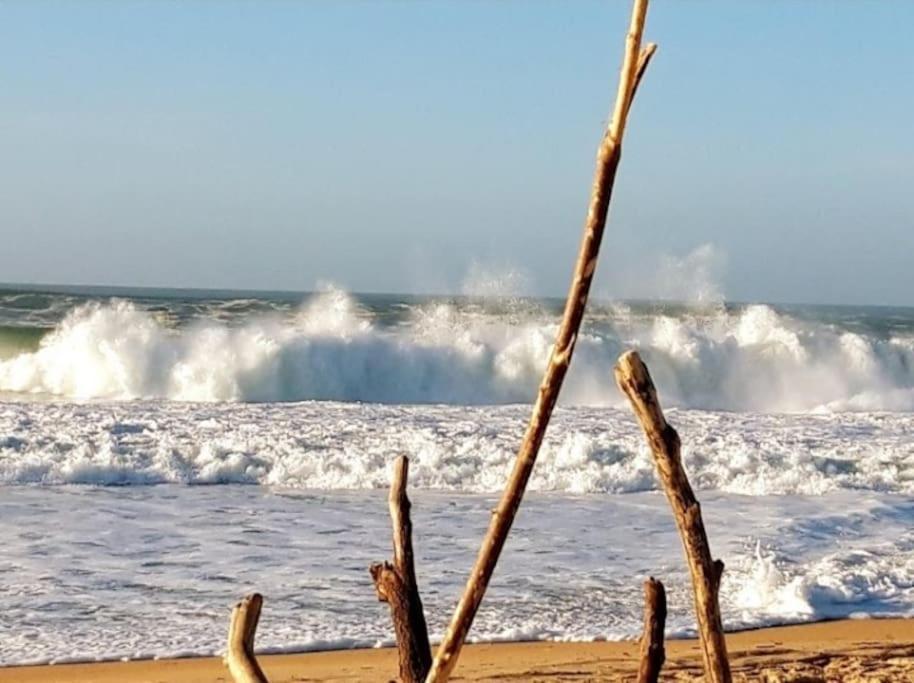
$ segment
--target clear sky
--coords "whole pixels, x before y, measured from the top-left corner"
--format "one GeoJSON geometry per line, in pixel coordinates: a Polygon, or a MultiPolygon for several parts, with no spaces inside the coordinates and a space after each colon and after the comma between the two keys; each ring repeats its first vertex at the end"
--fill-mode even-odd
{"type": "MultiPolygon", "coordinates": [[[[584,217],[596,146],[613,99],[630,2],[451,1],[151,2],[0,1],[0,281],[307,290],[326,280],[359,291],[461,291],[478,279],[505,276],[529,294],[564,294],[584,217]]],[[[654,0],[645,34],[660,45],[632,112],[597,285],[600,295],[677,294],[678,279],[710,278],[732,300],[914,304],[914,1],[654,0]]]]}

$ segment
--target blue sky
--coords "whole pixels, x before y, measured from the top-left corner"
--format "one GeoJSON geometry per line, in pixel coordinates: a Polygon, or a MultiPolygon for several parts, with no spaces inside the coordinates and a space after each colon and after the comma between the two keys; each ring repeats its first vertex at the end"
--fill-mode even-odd
{"type": "MultiPolygon", "coordinates": [[[[595,149],[612,103],[629,2],[412,1],[380,2],[129,2],[0,2],[0,281],[285,289],[308,289],[325,280],[359,291],[459,291],[480,274],[519,273],[520,288],[534,294],[564,294],[585,211],[595,149]]],[[[599,295],[669,295],[669,273],[705,269],[731,300],[914,304],[914,42],[914,2],[654,0],[646,36],[660,45],[632,112],[597,285],[599,295]],[[710,252],[714,264],[694,264],[710,252]]]]}

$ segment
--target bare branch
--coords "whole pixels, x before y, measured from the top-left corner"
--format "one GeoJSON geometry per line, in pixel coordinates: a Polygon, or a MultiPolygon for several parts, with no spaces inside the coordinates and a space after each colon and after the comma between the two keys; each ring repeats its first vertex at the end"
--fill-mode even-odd
{"type": "Polygon", "coordinates": [[[675,429],[666,422],[649,371],[636,352],[630,351],[621,356],[615,368],[615,378],[621,390],[626,394],[641,425],[653,454],[659,478],[668,498],[684,547],[692,579],[696,612],[701,640],[706,675],[711,683],[730,683],[731,677],[718,599],[718,594],[723,563],[712,558],[698,503],[681,462],[679,437],[675,429]]]}
{"type": "Polygon", "coordinates": [[[395,463],[389,498],[389,507],[393,531],[393,563],[372,564],[370,571],[379,599],[389,604],[399,651],[400,680],[404,683],[423,683],[431,665],[431,650],[423,608],[415,574],[410,511],[411,505],[406,493],[409,459],[401,455],[395,463]]]}
{"type": "MultiPolygon", "coordinates": [[[[541,382],[535,404],[512,471],[501,499],[493,515],[477,559],[443,640],[437,651],[427,683],[443,683],[449,679],[487,588],[523,497],[573,353],[595,271],[615,177],[621,155],[621,143],[629,110],[639,75],[639,60],[643,30],[647,9],[648,0],[634,0],[632,18],[627,36],[619,85],[612,118],[598,150],[597,164],[583,236],[561,322],[548,364],[541,382]]],[[[653,51],[649,50],[641,61],[640,74],[645,69],[653,51]]]]}

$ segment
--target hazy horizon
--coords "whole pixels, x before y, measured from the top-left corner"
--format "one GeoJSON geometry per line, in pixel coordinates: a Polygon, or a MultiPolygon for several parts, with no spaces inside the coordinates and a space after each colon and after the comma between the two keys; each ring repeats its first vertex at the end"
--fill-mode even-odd
{"type": "MultiPolygon", "coordinates": [[[[309,297],[322,294],[326,290],[319,287],[307,289],[279,289],[216,287],[188,287],[168,285],[124,285],[73,283],[0,282],[0,292],[27,291],[56,294],[72,293],[94,295],[145,293],[151,298],[170,298],[157,296],[164,293],[239,295],[291,295],[309,297]]],[[[606,296],[598,293],[590,297],[592,303],[655,304],[679,306],[711,307],[720,305],[735,306],[748,306],[756,304],[765,304],[780,307],[866,308],[907,309],[914,310],[914,305],[904,304],[874,304],[821,301],[773,301],[724,298],[702,301],[687,298],[659,297],[622,297],[606,296]]],[[[374,290],[342,290],[353,296],[426,298],[459,299],[487,298],[525,299],[563,303],[567,295],[503,294],[476,294],[457,291],[417,292],[405,292],[374,290]]],[[[327,287],[335,287],[330,283],[325,283],[327,287]]]]}

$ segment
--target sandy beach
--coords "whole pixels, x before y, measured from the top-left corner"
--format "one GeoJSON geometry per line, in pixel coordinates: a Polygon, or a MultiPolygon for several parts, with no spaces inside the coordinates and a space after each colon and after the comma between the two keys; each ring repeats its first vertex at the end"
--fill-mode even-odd
{"type": "MultiPolygon", "coordinates": [[[[854,681],[914,681],[914,620],[895,619],[846,620],[794,626],[767,628],[731,634],[727,638],[735,680],[775,682],[854,681]]],[[[453,681],[615,681],[632,680],[637,662],[638,645],[630,642],[563,643],[538,643],[473,644],[465,649],[453,681]]],[[[1,683],[44,683],[71,681],[82,683],[217,683],[231,680],[218,657],[193,659],[0,668],[1,683]]],[[[272,683],[303,681],[388,681],[396,677],[396,653],[391,648],[267,656],[261,660],[272,683]]],[[[701,680],[700,654],[696,640],[668,641],[664,679],[679,681],[701,680]]]]}

